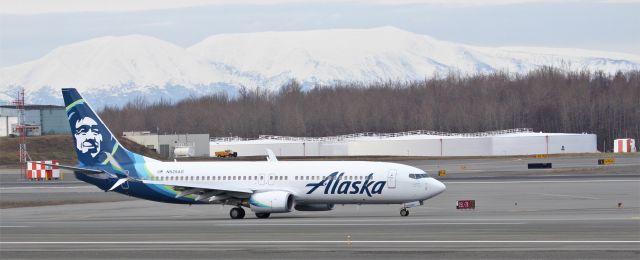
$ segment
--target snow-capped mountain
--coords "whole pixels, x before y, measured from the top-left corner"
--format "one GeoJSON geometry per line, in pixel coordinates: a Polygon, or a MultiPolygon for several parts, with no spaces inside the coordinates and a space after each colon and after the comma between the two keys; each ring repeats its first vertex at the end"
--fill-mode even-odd
{"type": "Polygon", "coordinates": [[[183,48],[152,37],[136,35],[116,37],[103,37],[59,47],[38,60],[0,69],[0,100],[10,100],[17,87],[25,87],[30,103],[61,104],[59,87],[75,87],[99,106],[111,104],[117,105],[142,95],[151,101],[161,98],[176,100],[187,96],[219,92],[234,93],[242,86],[250,89],[261,88],[276,90],[288,80],[295,78],[308,87],[337,82],[365,82],[395,80],[418,80],[454,71],[464,73],[483,73],[504,70],[514,73],[522,73],[546,65],[576,70],[580,69],[601,70],[610,73],[620,70],[640,70],[640,55],[583,50],[519,47],[488,48],[443,41],[391,27],[361,30],[340,29],[292,32],[270,32],[214,35],[188,48],[183,48]]]}

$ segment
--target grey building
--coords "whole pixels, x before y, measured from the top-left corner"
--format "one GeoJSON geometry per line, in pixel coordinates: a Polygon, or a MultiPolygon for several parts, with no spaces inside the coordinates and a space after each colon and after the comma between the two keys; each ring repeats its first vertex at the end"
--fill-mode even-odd
{"type": "Polygon", "coordinates": [[[138,132],[123,132],[124,137],[155,151],[167,158],[186,157],[209,157],[209,134],[184,134],[162,135],[154,134],[148,131],[140,131],[138,132]]]}
{"type": "MultiPolygon", "coordinates": [[[[39,128],[42,135],[59,134],[66,134],[70,133],[70,129],[66,114],[65,108],[62,106],[48,105],[25,105],[25,124],[35,128],[39,128]]],[[[12,130],[14,125],[17,124],[17,118],[18,112],[15,106],[5,105],[0,106],[0,123],[3,123],[0,127],[0,136],[6,136],[12,134],[14,134],[12,130]]]]}

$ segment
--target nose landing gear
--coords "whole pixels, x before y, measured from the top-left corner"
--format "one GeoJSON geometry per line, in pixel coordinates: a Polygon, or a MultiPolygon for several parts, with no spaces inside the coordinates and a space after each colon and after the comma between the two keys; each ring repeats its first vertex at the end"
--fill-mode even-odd
{"type": "Polygon", "coordinates": [[[402,208],[400,211],[400,215],[404,217],[408,216],[409,214],[409,210],[405,208],[402,208]]]}
{"type": "Polygon", "coordinates": [[[240,207],[236,207],[231,209],[229,214],[232,219],[241,219],[245,217],[245,210],[240,207]]]}

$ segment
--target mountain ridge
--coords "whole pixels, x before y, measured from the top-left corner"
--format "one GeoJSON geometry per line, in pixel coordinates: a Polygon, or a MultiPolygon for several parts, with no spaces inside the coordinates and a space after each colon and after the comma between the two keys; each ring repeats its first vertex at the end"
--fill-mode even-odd
{"type": "Polygon", "coordinates": [[[410,32],[387,26],[369,29],[336,29],[305,31],[247,33],[212,35],[189,47],[183,48],[167,41],[143,35],[109,36],[95,38],[58,47],[39,59],[21,64],[0,68],[0,100],[9,100],[18,87],[25,87],[29,103],[59,104],[59,87],[75,87],[88,97],[97,99],[97,107],[120,104],[137,97],[144,96],[151,100],[164,99],[175,100],[194,95],[225,93],[233,96],[242,88],[276,91],[289,80],[298,79],[306,89],[318,85],[329,85],[338,82],[365,82],[421,80],[436,75],[445,75],[453,71],[464,74],[489,73],[497,71],[507,71],[511,73],[524,73],[543,66],[553,66],[573,70],[601,70],[607,73],[640,69],[640,55],[589,50],[536,47],[482,47],[439,40],[429,36],[410,32]]]}

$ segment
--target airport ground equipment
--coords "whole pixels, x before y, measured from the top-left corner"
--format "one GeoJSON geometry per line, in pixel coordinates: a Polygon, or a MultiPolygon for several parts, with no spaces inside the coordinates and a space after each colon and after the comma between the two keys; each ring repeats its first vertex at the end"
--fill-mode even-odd
{"type": "Polygon", "coordinates": [[[221,158],[229,158],[234,157],[234,158],[238,156],[238,153],[228,149],[227,150],[221,151],[217,151],[215,152],[215,156],[221,158]]]}
{"type": "Polygon", "coordinates": [[[615,163],[615,159],[613,158],[607,158],[605,159],[598,159],[598,165],[611,165],[615,163]]]}

